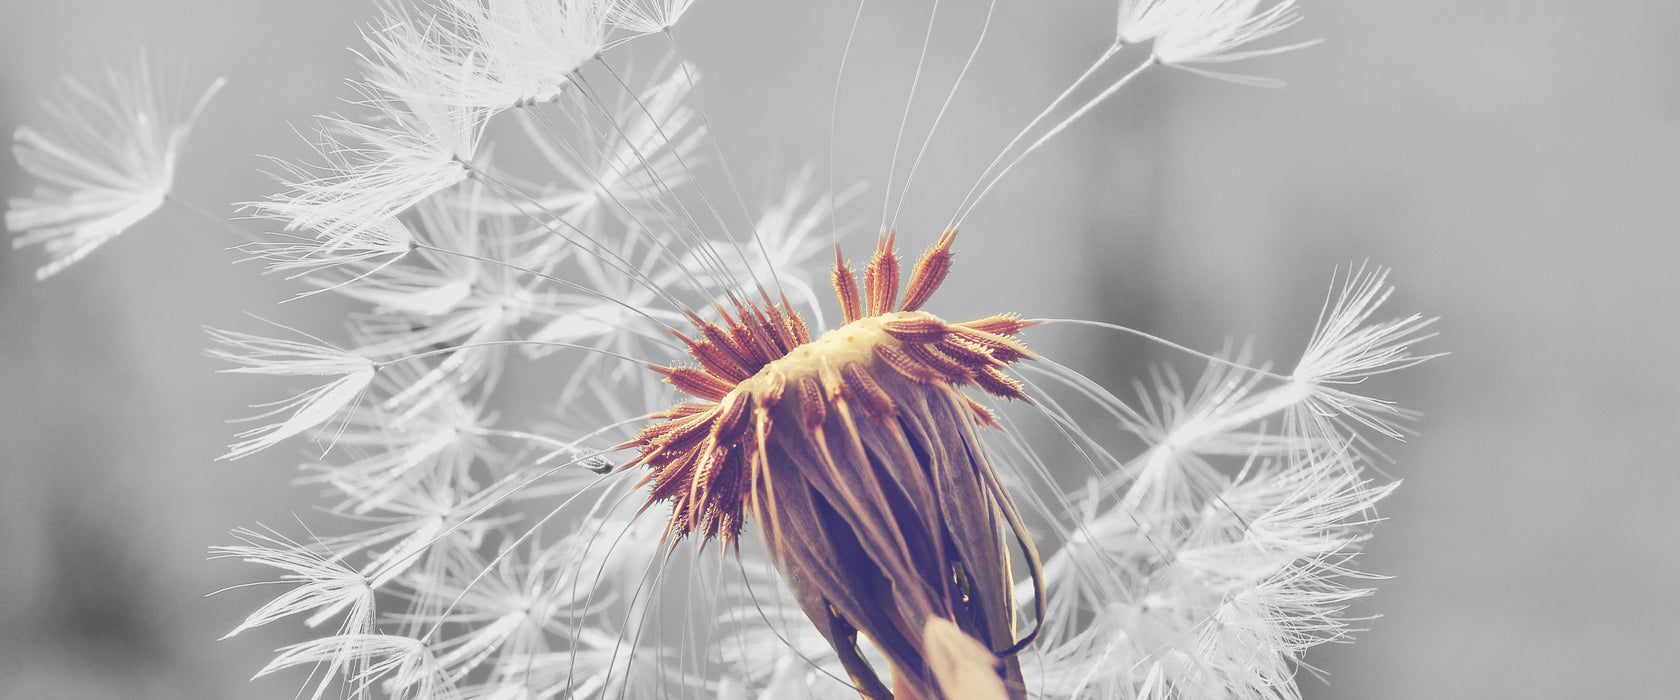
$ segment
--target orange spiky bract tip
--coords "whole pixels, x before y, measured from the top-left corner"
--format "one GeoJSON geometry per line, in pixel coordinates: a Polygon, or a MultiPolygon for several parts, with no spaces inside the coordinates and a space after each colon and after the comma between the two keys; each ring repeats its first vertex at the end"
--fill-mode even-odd
{"type": "MultiPolygon", "coordinates": [[[[665,537],[671,542],[695,532],[731,547],[750,514],[761,523],[770,552],[811,620],[834,647],[863,697],[946,698],[928,653],[939,659],[944,637],[925,635],[932,619],[944,620],[1003,658],[995,666],[1010,699],[1026,697],[1015,651],[1031,639],[1015,641],[1013,582],[1006,530],[1012,530],[1040,584],[1037,553],[987,458],[976,431],[995,424],[989,412],[961,390],[970,385],[1000,398],[1025,399],[1021,384],[1004,371],[1009,364],[1035,356],[1013,336],[1031,323],[1008,314],[952,324],[920,310],[951,270],[953,228],[919,259],[897,305],[899,267],[893,232],[881,237],[864,271],[863,293],[837,247],[832,279],[846,324],[815,339],[785,300],[733,301],[734,315],[719,306],[720,323],[710,323],[690,313],[698,338],[679,335],[700,367],[654,367],[673,385],[700,400],[651,416],[656,420],[623,446],[641,451],[625,467],[648,465],[649,505],[667,500],[673,505],[665,537]],[[856,634],[867,634],[892,665],[893,691],[857,651],[856,634]]],[[[1042,618],[1042,594],[1034,598],[1042,618]]]]}

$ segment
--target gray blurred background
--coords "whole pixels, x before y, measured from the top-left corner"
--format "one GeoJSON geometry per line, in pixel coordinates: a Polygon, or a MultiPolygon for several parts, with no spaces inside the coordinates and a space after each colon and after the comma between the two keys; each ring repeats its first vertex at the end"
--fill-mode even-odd
{"type": "MultiPolygon", "coordinates": [[[[1680,411],[1678,282],[1671,276],[1680,216],[1680,4],[1662,0],[1433,0],[1366,2],[1306,2],[1307,21],[1290,38],[1325,37],[1323,46],[1234,67],[1290,81],[1279,92],[1240,87],[1158,69],[1016,171],[968,221],[957,272],[934,306],[951,317],[1007,310],[1127,323],[1203,349],[1252,335],[1260,357],[1287,363],[1301,350],[1335,266],[1366,260],[1394,267],[1392,312],[1441,314],[1439,348],[1455,353],[1377,387],[1423,415],[1418,436],[1390,450],[1405,486],[1388,503],[1363,567],[1392,577],[1356,614],[1380,614],[1354,644],[1316,650],[1307,660],[1330,677],[1302,682],[1311,698],[1476,698],[1671,697],[1680,683],[1680,547],[1674,515],[1680,472],[1670,450],[1680,411]]],[[[243,565],[205,560],[233,526],[315,519],[309,490],[291,487],[295,450],[285,446],[240,463],[215,463],[249,402],[273,397],[276,386],[214,375],[201,325],[252,329],[246,310],[327,330],[333,309],[318,302],[273,306],[290,288],[232,261],[226,236],[168,207],[56,280],[33,282],[39,250],[0,254],[0,698],[292,698],[298,678],[245,680],[298,631],[286,623],[217,643],[265,592],[206,593],[264,575],[243,565]]],[[[63,72],[87,73],[144,45],[201,84],[220,73],[231,80],[186,150],[178,193],[203,204],[254,199],[271,191],[254,153],[298,157],[311,115],[336,109],[368,2],[217,0],[4,2],[0,30],[0,128],[40,118],[35,102],[63,72]]],[[[700,0],[677,37],[708,77],[702,95],[749,203],[773,178],[823,154],[836,63],[854,5],[846,1],[700,0]]],[[[903,218],[905,247],[919,250],[998,147],[1111,40],[1112,0],[1002,0],[996,34],[940,132],[903,218]]],[[[841,95],[841,173],[875,181],[858,212],[874,217],[928,2],[875,0],[841,95]]],[[[1135,343],[1104,345],[1063,330],[1033,341],[1119,388],[1160,353],[1135,343]]],[[[933,89],[947,85],[977,26],[971,2],[956,2],[933,45],[933,89]]],[[[8,156],[0,184],[9,195],[23,187],[8,156]]]]}

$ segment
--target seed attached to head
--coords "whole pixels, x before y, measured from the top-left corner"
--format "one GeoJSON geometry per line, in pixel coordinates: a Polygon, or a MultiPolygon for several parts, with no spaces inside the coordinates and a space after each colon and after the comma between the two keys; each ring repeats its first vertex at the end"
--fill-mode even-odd
{"type": "Polygon", "coordinates": [[[1016,651],[1032,638],[1016,641],[1015,607],[1007,528],[1022,548],[1038,584],[1038,555],[988,460],[977,429],[993,423],[989,413],[960,390],[970,385],[1003,398],[1022,398],[1021,385],[1002,369],[1033,354],[1012,337],[1029,323],[1008,314],[956,325],[919,310],[949,271],[952,231],[915,265],[901,309],[894,311],[899,265],[891,234],[882,238],[866,269],[863,295],[838,251],[833,282],[847,323],[813,340],[786,301],[747,301],[716,325],[691,316],[700,338],[683,338],[701,368],[658,368],[674,386],[703,400],[667,410],[624,447],[641,451],[627,466],[648,465],[649,505],[668,500],[673,504],[666,537],[674,541],[693,532],[732,545],[750,513],[760,524],[772,555],[807,615],[835,648],[861,694],[872,700],[958,698],[952,668],[992,668],[997,681],[959,687],[1003,687],[1001,698],[1025,698],[1016,651]],[[892,690],[856,649],[856,634],[867,635],[891,664],[892,690]],[[956,644],[956,629],[974,644],[956,644]],[[976,662],[973,648],[992,654],[976,662]]]}

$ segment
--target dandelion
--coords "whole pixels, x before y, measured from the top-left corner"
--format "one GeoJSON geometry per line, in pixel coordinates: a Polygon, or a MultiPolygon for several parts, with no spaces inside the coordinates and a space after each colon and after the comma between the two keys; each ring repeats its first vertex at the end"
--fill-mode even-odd
{"type": "Polygon", "coordinates": [[[225,81],[217,78],[184,115],[155,74],[158,69],[143,55],[128,68],[106,66],[101,81],[89,82],[74,77],[64,79],[59,96],[42,104],[58,132],[46,132],[24,125],[14,132],[14,154],[22,169],[44,182],[32,195],[11,198],[5,217],[6,228],[18,234],[13,247],[43,244],[52,260],[37,270],[37,279],[50,278],[159,209],[174,186],[176,162],[197,119],[225,81]]]}
{"type": "Polygon", "coordinates": [[[355,305],[343,344],[211,330],[230,372],[314,378],[315,386],[269,405],[226,455],[240,458],[300,435],[315,439],[303,480],[328,489],[332,513],[356,526],[305,542],[244,530],[216,553],[280,570],[285,590],[233,633],[298,615],[311,628],[339,618],[338,630],[280,650],[262,674],[309,666],[314,696],[422,698],[955,698],[1298,697],[1295,677],[1306,649],[1347,635],[1346,605],[1363,594],[1353,561],[1390,486],[1371,481],[1372,434],[1398,437],[1409,414],[1362,389],[1364,379],[1422,363],[1429,319],[1372,320],[1391,294],[1384,270],[1361,268],[1345,276],[1292,372],[1279,373],[1235,343],[1188,381],[1170,366],[1154,369],[1132,400],[1028,347],[1025,336],[1081,328],[1136,333],[1107,323],[998,314],[955,323],[933,315],[936,294],[952,273],[959,228],[1015,165],[1157,63],[1190,69],[1293,48],[1245,50],[1298,21],[1293,0],[1122,0],[1114,45],[999,152],[931,245],[907,267],[886,212],[872,255],[856,270],[839,243],[854,188],[818,182],[812,166],[785,177],[759,212],[717,206],[699,154],[709,136],[696,67],[673,54],[645,81],[617,67],[616,46],[670,29],[692,6],[688,0],[437,1],[380,4],[351,113],[326,119],[317,166],[286,165],[282,192],[253,207],[286,229],[245,249],[273,269],[355,305]],[[1146,59],[1119,77],[1102,77],[1123,44],[1154,42],[1146,59]],[[1041,454],[1037,433],[1056,435],[1072,457],[1052,466],[1041,454]],[[1047,123],[1085,83],[1101,80],[1097,96],[1047,123]],[[504,136],[529,160],[490,158],[504,136]],[[505,111],[513,129],[489,128],[505,111]]]}

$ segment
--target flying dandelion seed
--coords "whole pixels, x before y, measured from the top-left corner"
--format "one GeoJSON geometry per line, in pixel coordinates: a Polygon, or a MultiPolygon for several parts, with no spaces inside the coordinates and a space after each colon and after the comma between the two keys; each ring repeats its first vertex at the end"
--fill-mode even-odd
{"type": "Polygon", "coordinates": [[[15,130],[13,151],[21,168],[46,183],[30,196],[11,198],[5,217],[5,227],[18,235],[13,247],[42,244],[53,259],[37,270],[37,278],[46,279],[85,257],[95,249],[147,217],[163,205],[174,184],[176,163],[196,120],[225,82],[219,79],[212,83],[184,115],[157,77],[158,67],[143,54],[128,68],[106,67],[101,81],[91,83],[77,78],[65,78],[60,95],[44,104],[57,133],[24,126],[15,130]]]}
{"type": "MultiPolygon", "coordinates": [[[[367,29],[357,113],[324,118],[314,166],[284,164],[281,192],[250,206],[283,229],[243,248],[272,271],[358,303],[345,343],[211,331],[231,372],[301,378],[313,385],[266,407],[226,454],[234,459],[304,438],[314,442],[303,480],[329,490],[332,512],[357,529],[320,538],[242,529],[218,554],[277,570],[284,590],[229,635],[290,618],[333,631],[280,650],[259,675],[307,667],[310,697],[479,698],[865,698],[869,700],[1298,697],[1295,676],[1305,649],[1346,636],[1345,605],[1367,591],[1347,586],[1376,502],[1393,489],[1369,479],[1373,434],[1396,437],[1409,413],[1361,390],[1362,379],[1419,364],[1430,318],[1372,319],[1390,293],[1384,269],[1351,269],[1291,374],[1256,367],[1246,351],[1212,356],[1194,384],[1163,368],[1132,402],[1024,344],[1024,333],[1134,330],[1088,321],[998,315],[951,323],[926,310],[952,270],[958,229],[1023,160],[1157,64],[1249,84],[1276,84],[1205,67],[1302,47],[1249,48],[1298,22],[1294,0],[1121,0],[1112,46],[997,152],[956,207],[942,236],[903,271],[895,222],[934,130],[901,172],[896,143],[878,241],[860,275],[842,253],[843,207],[859,191],[799,170],[755,213],[738,192],[701,102],[701,70],[681,56],[674,33],[692,0],[384,0],[367,29]],[[552,414],[501,411],[504,394],[527,383],[544,388],[552,414]],[[633,70],[614,51],[666,41],[652,75],[633,70]],[[1073,457],[1050,467],[1022,422],[1054,434],[1073,457]],[[818,281],[826,272],[840,321],[824,329],[818,281]],[[1125,45],[1149,44],[1133,69],[1113,69],[1125,45]],[[1122,451],[1114,435],[1134,435],[1145,448],[1122,451]],[[723,177],[700,168],[708,143],[723,177]]],[[[53,224],[30,201],[13,208],[40,241],[72,232],[45,276],[157,208],[191,118],[164,132],[128,128],[117,141],[61,147],[19,131],[19,160],[78,162],[78,148],[150,154],[104,205],[53,224]]],[[[992,30],[993,2],[934,124],[942,119],[992,30]]],[[[146,105],[86,95],[121,125],[146,121],[146,105]]],[[[146,72],[111,82],[151,94],[146,72]]]]}

